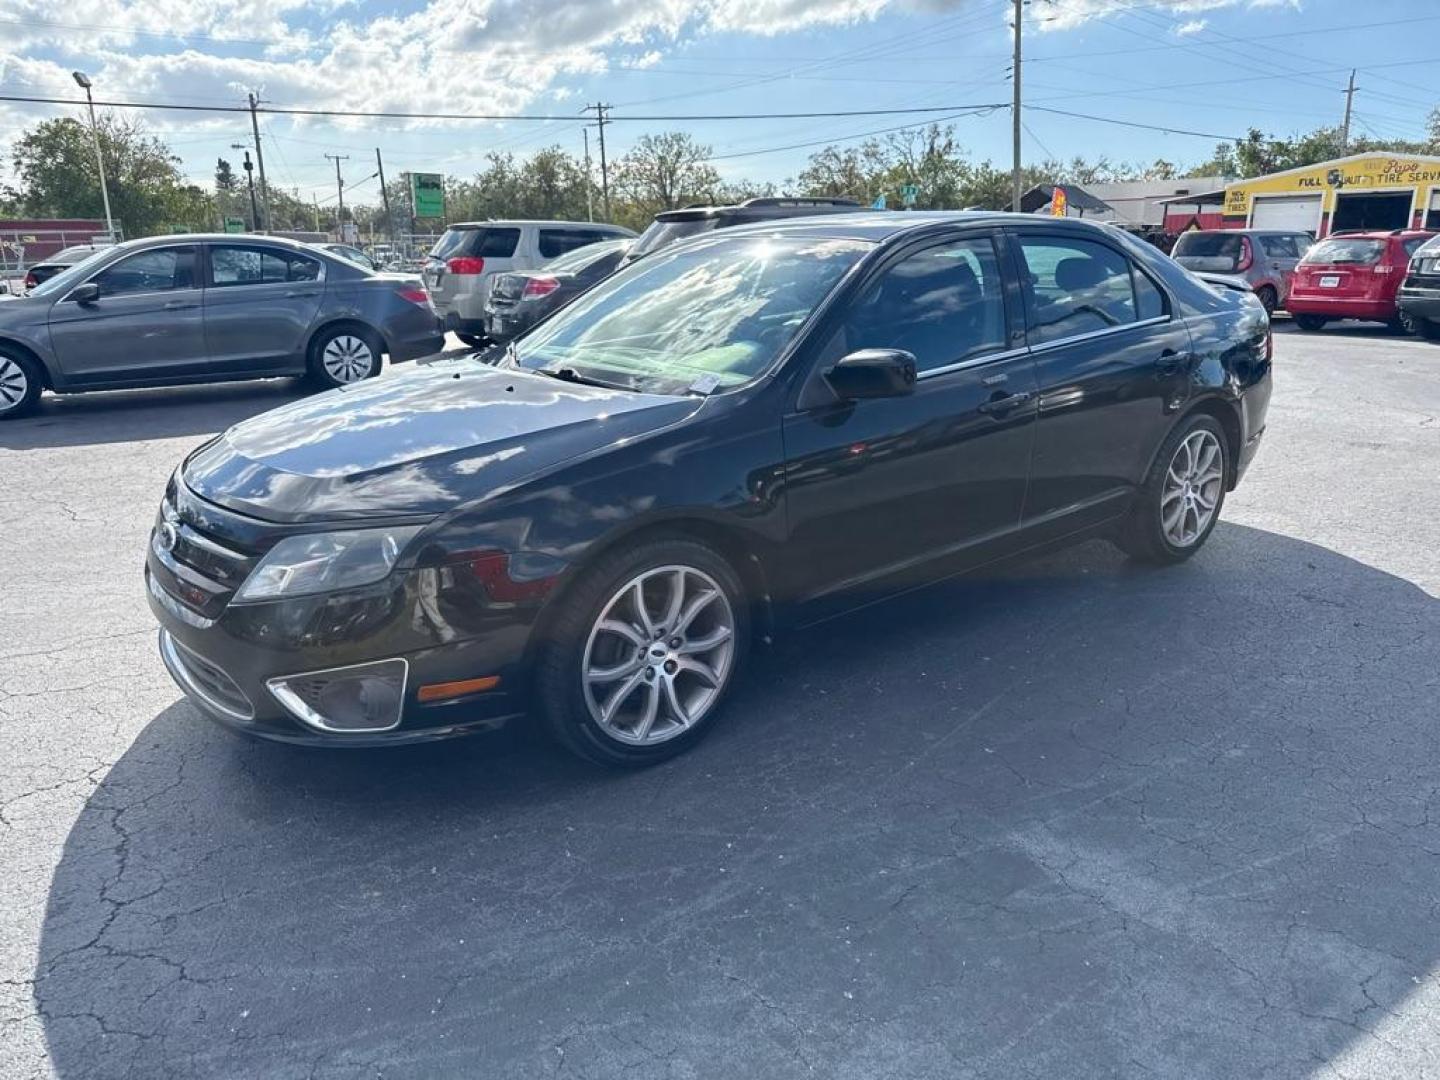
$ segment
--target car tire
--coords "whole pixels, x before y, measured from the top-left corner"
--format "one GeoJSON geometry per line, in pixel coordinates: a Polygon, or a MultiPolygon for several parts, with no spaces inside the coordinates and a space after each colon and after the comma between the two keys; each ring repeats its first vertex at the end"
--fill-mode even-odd
{"type": "Polygon", "coordinates": [[[1155,564],[1174,564],[1188,559],[1204,545],[1220,517],[1226,493],[1230,452],[1224,430],[1212,416],[1196,413],[1176,427],[1162,445],[1127,518],[1122,523],[1115,538],[1119,546],[1135,560],[1155,564]]]}
{"type": "Polygon", "coordinates": [[[1316,332],[1322,330],[1328,321],[1321,316],[1310,314],[1296,314],[1293,319],[1300,330],[1310,332],[1316,332]]]}
{"type": "Polygon", "coordinates": [[[741,579],[725,559],[706,545],[677,537],[621,547],[599,558],[556,603],[562,605],[545,627],[535,671],[535,696],[546,731],[565,749],[592,762],[615,767],[645,767],[687,751],[712,728],[736,677],[749,640],[749,609],[741,579]]]}
{"type": "Polygon", "coordinates": [[[37,363],[28,355],[16,349],[0,346],[0,420],[15,419],[32,412],[38,403],[43,387],[42,373],[37,363]]]}
{"type": "Polygon", "coordinates": [[[317,387],[328,389],[354,384],[378,375],[382,367],[382,346],[378,335],[368,328],[352,324],[343,324],[322,330],[311,342],[308,360],[309,377],[317,387]]]}
{"type": "Polygon", "coordinates": [[[1419,336],[1427,341],[1440,342],[1440,321],[1423,318],[1412,318],[1414,330],[1419,336]]]}
{"type": "Polygon", "coordinates": [[[473,348],[482,348],[492,343],[490,338],[484,335],[480,335],[456,331],[456,337],[464,344],[473,348]]]}
{"type": "Polygon", "coordinates": [[[1263,285],[1256,290],[1256,294],[1268,314],[1273,316],[1278,306],[1278,295],[1276,289],[1269,285],[1263,285]]]}

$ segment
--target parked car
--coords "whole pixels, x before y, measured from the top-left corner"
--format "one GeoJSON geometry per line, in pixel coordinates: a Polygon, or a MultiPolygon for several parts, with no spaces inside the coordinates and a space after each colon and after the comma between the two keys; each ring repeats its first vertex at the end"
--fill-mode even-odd
{"type": "Polygon", "coordinates": [[[77,245],[60,250],[53,255],[29,267],[23,279],[24,289],[30,290],[66,269],[87,258],[104,248],[94,245],[77,245]]]}
{"type": "Polygon", "coordinates": [[[371,256],[364,251],[351,245],[341,244],[321,244],[317,246],[336,256],[350,261],[370,270],[377,270],[382,269],[371,256]]]}
{"type": "Polygon", "coordinates": [[[1397,294],[1397,305],[1400,318],[1410,330],[1431,341],[1440,341],[1440,236],[1435,236],[1413,251],[1406,275],[1397,294]]]}
{"type": "Polygon", "coordinates": [[[486,307],[486,335],[493,343],[507,342],[539,322],[541,318],[559,309],[614,272],[632,241],[623,239],[590,244],[560,256],[532,272],[496,275],[486,307]]]}
{"type": "Polygon", "coordinates": [[[1397,330],[1402,328],[1396,298],[1412,254],[1435,233],[1409,230],[1336,233],[1316,243],[1303,257],[1295,273],[1287,307],[1302,330],[1317,331],[1333,320],[1354,319],[1385,322],[1397,330]]]}
{"type": "Polygon", "coordinates": [[[998,558],[1052,543],[1109,535],[1138,558],[1174,564],[1203,546],[1262,439],[1270,390],[1270,323],[1253,292],[1210,287],[1147,245],[1090,222],[987,213],[837,215],[733,229],[674,245],[617,272],[504,350],[445,355],[341,393],[321,395],[242,422],[192,453],[169,480],[156,520],[144,571],[165,665],[202,713],[245,733],[297,743],[357,746],[437,739],[532,712],[565,747],[602,762],[639,766],[681,751],[705,733],[736,682],[751,641],[998,558]]]}
{"type": "Polygon", "coordinates": [[[396,362],[439,350],[444,339],[417,278],[375,273],[294,240],[218,235],[158,236],[103,249],[38,286],[28,296],[0,302],[0,420],[21,415],[35,406],[43,387],[61,393],[306,374],[321,387],[340,386],[379,374],[383,353],[396,362]]]}
{"type": "Polygon", "coordinates": [[[469,345],[484,344],[486,306],[492,281],[499,274],[535,269],[550,259],[574,249],[604,240],[635,237],[631,230],[602,223],[516,220],[459,223],[450,227],[435,244],[424,264],[423,281],[433,306],[448,331],[452,331],[469,345]]]}
{"type": "Polygon", "coordinates": [[[1171,253],[1173,258],[1187,269],[1241,277],[1250,284],[1269,313],[1285,306],[1293,273],[1300,259],[1314,241],[1309,234],[1301,232],[1251,229],[1235,230],[1186,231],[1177,238],[1171,253]]]}
{"type": "Polygon", "coordinates": [[[679,240],[723,228],[805,216],[838,213],[850,213],[870,209],[849,198],[816,197],[792,198],[759,197],[735,205],[694,206],[659,213],[627,253],[621,264],[626,264],[679,240]]]}

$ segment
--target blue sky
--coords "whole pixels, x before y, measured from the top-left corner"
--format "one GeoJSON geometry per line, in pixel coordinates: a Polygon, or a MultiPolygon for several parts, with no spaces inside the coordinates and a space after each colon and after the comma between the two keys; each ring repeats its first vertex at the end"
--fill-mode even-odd
{"type": "MultiPolygon", "coordinates": [[[[814,148],[795,144],[851,140],[867,131],[925,121],[927,114],[794,120],[626,120],[626,116],[980,106],[1008,101],[1010,0],[255,0],[11,0],[0,12],[0,93],[72,97],[71,68],[87,70],[100,98],[200,104],[238,104],[250,87],[278,105],[304,108],[533,114],[559,117],[550,121],[454,122],[267,117],[262,134],[271,183],[333,198],[334,172],[324,153],[346,153],[347,202],[374,199],[374,146],[385,152],[387,176],[411,169],[471,174],[491,150],[529,151],[555,142],[580,152],[583,104],[599,100],[615,106],[607,137],[613,157],[644,131],[683,129],[714,149],[716,166],[726,176],[781,180],[798,172],[814,148]]],[[[1339,121],[1349,67],[1358,67],[1354,131],[1386,137],[1421,138],[1427,111],[1440,100],[1440,9],[1433,0],[1247,0],[1198,0],[1159,4],[1130,0],[1031,0],[1027,8],[1025,155],[1187,163],[1207,158],[1215,140],[1041,112],[1042,107],[1224,135],[1241,134],[1250,126],[1285,134],[1339,121]]],[[[169,141],[190,175],[207,182],[217,156],[239,157],[228,145],[248,139],[248,121],[242,116],[148,111],[145,120],[169,141]]],[[[1002,108],[956,117],[957,136],[976,158],[1009,161],[1009,113],[1002,108]]],[[[0,143],[41,117],[67,112],[63,107],[0,103],[0,143]]]]}

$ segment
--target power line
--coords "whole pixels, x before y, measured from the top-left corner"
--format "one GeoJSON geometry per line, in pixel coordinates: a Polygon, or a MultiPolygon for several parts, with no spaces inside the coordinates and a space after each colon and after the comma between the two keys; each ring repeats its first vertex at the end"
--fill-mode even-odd
{"type": "Polygon", "coordinates": [[[707,162],[763,155],[797,149],[828,145],[876,135],[909,130],[971,115],[985,115],[1004,106],[995,106],[980,110],[970,110],[936,118],[919,123],[876,129],[869,131],[837,136],[825,139],[754,150],[715,155],[705,158],[707,162]]]}
{"type": "Polygon", "coordinates": [[[1167,126],[1149,124],[1047,107],[1027,103],[1025,109],[1032,111],[1036,111],[1105,123],[1175,134],[1209,138],[1224,141],[1244,142],[1245,137],[1232,134],[1220,134],[1167,126]]]}

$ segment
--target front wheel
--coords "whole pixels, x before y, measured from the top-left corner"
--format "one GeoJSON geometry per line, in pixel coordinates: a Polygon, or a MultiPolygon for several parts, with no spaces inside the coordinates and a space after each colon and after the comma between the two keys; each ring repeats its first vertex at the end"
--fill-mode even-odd
{"type": "Polygon", "coordinates": [[[1424,318],[1412,317],[1411,321],[1415,332],[1425,340],[1435,342],[1440,341],[1440,321],[1424,318]]]}
{"type": "Polygon", "coordinates": [[[0,420],[17,418],[33,411],[41,395],[42,381],[37,366],[26,356],[17,351],[0,348],[0,420]]]}
{"type": "Polygon", "coordinates": [[[308,367],[311,379],[317,386],[327,389],[353,384],[378,375],[381,369],[381,345],[376,335],[368,329],[354,326],[340,326],[323,331],[311,344],[308,367]]]}
{"type": "Polygon", "coordinates": [[[1176,563],[1189,558],[1205,543],[1218,521],[1223,504],[1228,470],[1226,437],[1217,420],[1207,415],[1197,415],[1184,422],[1168,437],[1116,539],[1120,547],[1137,560],[1159,564],[1176,563]]]}
{"type": "Polygon", "coordinates": [[[633,767],[649,765],[684,752],[708,731],[730,688],[748,640],[748,610],[739,576],[717,552],[692,540],[657,540],[606,555],[559,602],[565,605],[552,624],[536,668],[536,694],[546,726],[561,745],[580,756],[605,765],[633,767]]]}
{"type": "Polygon", "coordinates": [[[1322,330],[1326,324],[1327,320],[1320,316],[1312,314],[1295,314],[1294,319],[1296,324],[1302,331],[1315,332],[1322,330]]]}

